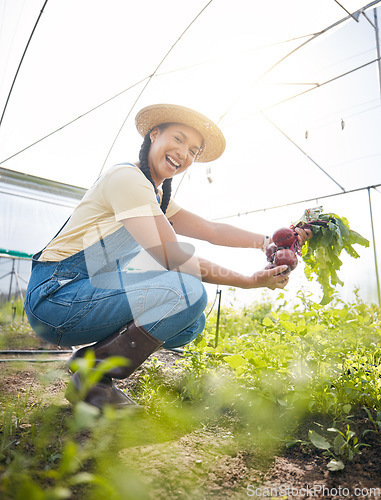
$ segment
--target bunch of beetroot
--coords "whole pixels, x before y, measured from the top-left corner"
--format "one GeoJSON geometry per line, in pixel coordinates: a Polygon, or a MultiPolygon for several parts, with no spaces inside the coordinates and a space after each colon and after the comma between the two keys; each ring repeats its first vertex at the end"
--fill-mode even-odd
{"type": "Polygon", "coordinates": [[[264,269],[271,269],[278,266],[285,265],[289,267],[281,274],[287,275],[296,268],[298,261],[297,256],[301,254],[296,232],[289,228],[280,228],[272,236],[273,242],[266,250],[266,256],[269,263],[264,269]]]}

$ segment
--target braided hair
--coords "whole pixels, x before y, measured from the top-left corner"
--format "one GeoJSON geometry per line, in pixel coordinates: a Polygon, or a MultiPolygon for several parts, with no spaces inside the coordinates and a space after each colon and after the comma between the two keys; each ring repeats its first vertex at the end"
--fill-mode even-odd
{"type": "MultiPolygon", "coordinates": [[[[139,154],[139,165],[140,169],[153,186],[157,196],[158,191],[152,177],[148,163],[148,156],[151,144],[150,134],[151,130],[145,135],[139,154]]],[[[172,178],[163,180],[162,189],[162,198],[160,206],[161,210],[165,214],[171,197],[172,187],[172,178]]],[[[171,124],[162,124],[157,127],[161,130],[163,130],[171,124]]]]}

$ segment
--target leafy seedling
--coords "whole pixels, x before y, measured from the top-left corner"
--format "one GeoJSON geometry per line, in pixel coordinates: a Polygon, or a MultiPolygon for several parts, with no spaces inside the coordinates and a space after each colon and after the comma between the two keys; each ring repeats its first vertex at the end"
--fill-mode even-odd
{"type": "Polygon", "coordinates": [[[333,471],[338,471],[344,469],[345,463],[352,461],[355,455],[361,454],[360,447],[369,445],[363,443],[359,443],[354,431],[351,430],[348,424],[345,433],[336,428],[328,428],[327,431],[337,433],[332,443],[313,430],[309,430],[309,438],[311,442],[316,448],[324,450],[323,455],[332,458],[327,465],[328,470],[333,471]]]}

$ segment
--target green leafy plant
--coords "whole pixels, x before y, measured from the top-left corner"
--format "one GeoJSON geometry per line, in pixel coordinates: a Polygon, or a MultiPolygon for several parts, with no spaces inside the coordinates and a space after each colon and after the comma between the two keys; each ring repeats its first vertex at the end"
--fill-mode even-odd
{"type": "MultiPolygon", "coordinates": [[[[303,432],[307,422],[322,422],[321,441],[314,433],[313,438],[327,456],[330,470],[339,470],[362,452],[365,461],[367,449],[356,439],[364,425],[365,407],[372,419],[366,419],[367,431],[377,435],[381,419],[381,311],[379,307],[356,300],[349,303],[334,298],[328,306],[315,303],[304,293],[291,298],[281,291],[276,300],[254,303],[242,309],[222,307],[219,322],[219,343],[215,348],[216,312],[210,314],[204,334],[186,347],[176,363],[166,364],[160,353],[145,363],[138,377],[131,378],[129,387],[147,410],[138,416],[127,411],[108,408],[103,413],[79,400],[73,407],[64,400],[64,386],[70,381],[66,371],[59,373],[46,363],[35,363],[31,366],[17,363],[4,365],[0,387],[0,498],[86,498],[126,500],[152,497],[161,489],[175,497],[181,489],[184,496],[200,497],[196,482],[209,475],[223,449],[228,453],[263,454],[267,460],[280,450],[293,445],[317,451],[303,432]],[[182,436],[187,440],[197,439],[197,459],[203,460],[194,469],[186,468],[176,445],[182,436]],[[152,456],[157,456],[163,473],[148,481],[138,477],[152,456]],[[24,383],[11,383],[21,370],[37,371],[31,388],[13,395],[24,383]],[[326,423],[333,422],[331,429],[326,423]]],[[[77,368],[91,387],[110,366],[95,363],[91,355],[79,361],[77,368]]],[[[14,323],[11,330],[4,326],[3,339],[13,338],[21,328],[14,323]]],[[[30,340],[22,333],[24,343],[30,340]]]]}
{"type": "Polygon", "coordinates": [[[340,269],[342,262],[339,257],[344,249],[352,258],[359,258],[359,255],[353,247],[354,243],[365,247],[369,247],[369,241],[358,233],[351,229],[347,219],[332,213],[322,213],[323,207],[321,206],[314,209],[307,209],[299,221],[295,223],[295,227],[308,228],[313,232],[313,237],[303,246],[302,253],[302,257],[305,264],[305,271],[306,277],[311,281],[314,275],[322,288],[323,292],[323,296],[321,304],[328,304],[331,300],[337,284],[343,285],[342,280],[338,277],[337,272],[340,269]]]}
{"type": "Polygon", "coordinates": [[[9,324],[10,322],[21,321],[24,317],[24,304],[22,298],[18,298],[1,304],[0,309],[0,324],[9,324]]]}
{"type": "Polygon", "coordinates": [[[110,370],[116,367],[125,366],[129,363],[124,357],[114,356],[103,360],[98,364],[96,364],[95,353],[90,350],[85,353],[84,357],[75,359],[71,364],[71,368],[79,373],[82,383],[80,390],[79,392],[71,381],[67,387],[66,394],[69,400],[73,402],[77,402],[82,401],[90,389],[101,380],[104,375],[110,370]]]}
{"type": "Polygon", "coordinates": [[[373,417],[371,412],[368,407],[363,407],[363,408],[366,412],[368,416],[369,421],[373,424],[373,429],[368,429],[364,431],[363,435],[370,432],[376,433],[376,434],[379,438],[381,441],[381,411],[378,411],[375,416],[376,417],[373,417]]]}
{"type": "Polygon", "coordinates": [[[370,445],[359,442],[354,431],[350,430],[349,424],[347,424],[346,430],[343,432],[336,428],[332,427],[327,429],[328,432],[337,433],[332,443],[331,443],[317,432],[313,430],[309,430],[309,438],[312,444],[318,449],[325,450],[323,454],[331,458],[326,467],[331,471],[336,471],[344,469],[346,462],[351,462],[356,455],[361,454],[360,446],[361,447],[370,445]]]}

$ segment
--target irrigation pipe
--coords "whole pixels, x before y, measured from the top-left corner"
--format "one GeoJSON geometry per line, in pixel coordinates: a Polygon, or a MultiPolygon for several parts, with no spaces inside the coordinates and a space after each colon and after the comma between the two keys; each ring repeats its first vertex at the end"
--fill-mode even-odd
{"type": "Polygon", "coordinates": [[[370,188],[367,189],[368,193],[369,207],[370,215],[371,227],[373,243],[374,261],[376,276],[378,299],[379,306],[381,307],[380,281],[379,277],[377,257],[376,244],[374,227],[373,218],[373,214],[371,198],[370,192],[370,188]]]}
{"type": "MultiPolygon", "coordinates": [[[[65,361],[65,359],[59,358],[19,358],[1,358],[0,362],[19,362],[23,363],[28,362],[34,362],[38,363],[47,362],[61,362],[61,363],[65,361]]],[[[220,357],[221,356],[230,356],[234,354],[230,353],[220,353],[206,352],[205,354],[208,356],[220,357]]],[[[174,348],[170,349],[166,349],[166,351],[173,352],[182,356],[184,355],[184,349],[178,348],[174,348]]],[[[16,351],[18,355],[23,351],[16,351]]],[[[59,351],[61,353],[65,351],[59,351]]],[[[28,352],[33,352],[32,350],[28,352]]],[[[69,351],[70,353],[73,351],[69,351]]],[[[1,351],[4,352],[6,351],[1,351]]]]}
{"type": "MultiPolygon", "coordinates": [[[[38,350],[34,350],[0,350],[0,355],[22,355],[20,356],[29,355],[42,355],[46,354],[50,355],[55,354],[72,354],[73,350],[38,350]]],[[[44,357],[36,358],[22,358],[4,358],[0,359],[0,362],[53,362],[62,362],[66,359],[58,358],[42,358],[44,357]]]]}
{"type": "Polygon", "coordinates": [[[9,359],[0,359],[0,362],[19,362],[23,363],[28,362],[36,362],[40,363],[47,362],[62,362],[63,360],[59,358],[45,359],[41,358],[43,359],[30,358],[24,359],[11,358],[9,359]]]}
{"type": "Polygon", "coordinates": [[[71,354],[75,351],[71,350],[0,350],[0,354],[52,354],[64,354],[71,353],[71,354]]]}
{"type": "MultiPolygon", "coordinates": [[[[217,356],[215,357],[224,356],[231,356],[234,354],[232,353],[223,353],[206,352],[205,354],[209,356],[217,356]]],[[[181,355],[184,355],[184,349],[180,348],[174,348],[170,349],[167,349],[165,350],[172,351],[181,355]]]]}

